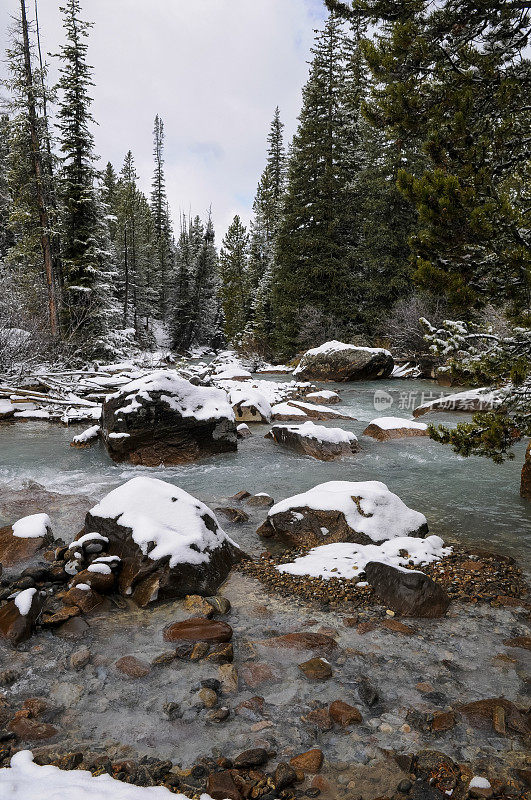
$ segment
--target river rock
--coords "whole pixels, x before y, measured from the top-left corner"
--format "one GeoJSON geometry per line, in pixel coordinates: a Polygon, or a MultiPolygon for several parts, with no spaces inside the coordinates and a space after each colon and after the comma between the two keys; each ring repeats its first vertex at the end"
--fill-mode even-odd
{"type": "Polygon", "coordinates": [[[332,676],[332,669],[330,663],[325,659],[316,657],[298,665],[300,669],[309,680],[326,680],[332,676]]]}
{"type": "Polygon", "coordinates": [[[428,425],[396,417],[381,417],[373,420],[362,433],[379,441],[385,441],[393,439],[398,439],[422,436],[428,436],[428,425]]]}
{"type": "Polygon", "coordinates": [[[15,566],[23,563],[34,557],[38,551],[49,545],[53,538],[50,519],[47,514],[34,514],[22,518],[10,526],[0,528],[0,562],[5,567],[15,566]]]}
{"type": "Polygon", "coordinates": [[[163,634],[165,641],[174,642],[184,640],[190,642],[220,643],[229,642],[232,637],[232,630],[231,626],[224,622],[220,621],[209,620],[203,617],[195,617],[180,622],[174,623],[165,628],[163,634]]]}
{"type": "Polygon", "coordinates": [[[308,455],[322,461],[330,461],[345,455],[350,455],[358,450],[358,442],[355,434],[338,428],[327,428],[308,421],[300,425],[274,425],[265,437],[281,445],[301,454],[308,455]]]}
{"type": "Polygon", "coordinates": [[[531,440],[528,444],[526,452],[525,459],[521,474],[521,481],[520,492],[521,496],[527,499],[531,499],[531,440]]]}
{"type": "Polygon", "coordinates": [[[36,621],[42,609],[42,598],[34,587],[21,592],[12,600],[6,603],[0,610],[0,635],[9,641],[13,646],[30,638],[36,621]]]}
{"type": "Polygon", "coordinates": [[[271,421],[272,415],[271,405],[265,396],[258,390],[250,386],[245,385],[230,391],[230,402],[232,406],[237,423],[267,423],[271,421]]]}
{"type": "Polygon", "coordinates": [[[359,380],[371,380],[377,378],[385,378],[391,375],[394,365],[394,361],[390,352],[382,348],[376,348],[360,347],[333,340],[307,351],[302,357],[300,362],[293,374],[295,378],[304,380],[313,379],[341,382],[359,380]]]}
{"type": "Polygon", "coordinates": [[[331,405],[340,403],[341,399],[338,393],[330,390],[318,390],[320,391],[310,392],[304,396],[307,401],[321,405],[331,405]]]}
{"type": "Polygon", "coordinates": [[[296,769],[307,773],[314,774],[318,773],[322,766],[323,762],[323,754],[322,750],[316,748],[295,756],[290,759],[290,765],[296,769]]]}
{"type": "Polygon", "coordinates": [[[237,438],[240,440],[244,440],[248,438],[252,437],[252,433],[250,429],[246,423],[241,423],[237,425],[237,438]]]}
{"type": "Polygon", "coordinates": [[[225,770],[220,772],[211,773],[208,777],[206,789],[207,793],[215,800],[244,800],[240,792],[234,781],[232,774],[230,770],[225,770]]]}
{"type": "Polygon", "coordinates": [[[360,711],[355,707],[341,700],[336,700],[331,703],[329,707],[329,714],[333,721],[344,727],[355,723],[359,723],[363,720],[360,711]]]}
{"type": "Polygon", "coordinates": [[[414,409],[413,414],[415,418],[430,412],[464,412],[475,413],[479,411],[487,411],[497,407],[500,403],[499,395],[495,390],[485,387],[456,393],[433,399],[425,402],[414,409]]]}
{"type": "Polygon", "coordinates": [[[272,507],[265,522],[256,531],[264,538],[278,538],[291,544],[313,546],[338,542],[350,542],[364,544],[371,544],[402,536],[425,536],[428,531],[426,518],[422,514],[407,507],[398,496],[389,491],[386,485],[377,481],[356,482],[334,481],[316,486],[307,492],[283,500],[272,507]]]}
{"type": "Polygon", "coordinates": [[[128,655],[121,658],[116,662],[115,666],[118,671],[132,678],[139,678],[147,676],[151,670],[150,664],[132,655],[128,655]]]}
{"type": "Polygon", "coordinates": [[[59,732],[55,727],[47,723],[25,717],[21,717],[11,722],[9,728],[20,740],[27,741],[39,741],[49,739],[55,736],[59,732]]]}
{"type": "Polygon", "coordinates": [[[161,480],[145,477],[136,477],[111,492],[96,506],[88,512],[85,522],[85,532],[96,531],[109,538],[108,553],[119,556],[123,562],[119,582],[119,589],[122,594],[130,596],[141,606],[156,599],[171,599],[193,594],[213,595],[228,575],[231,567],[243,557],[242,551],[231,541],[220,527],[214,514],[208,507],[181,489],[161,480]]]}
{"type": "Polygon", "coordinates": [[[236,769],[247,769],[264,765],[268,760],[268,752],[263,748],[253,748],[240,753],[233,761],[233,767],[236,769]]]}
{"type": "Polygon", "coordinates": [[[130,382],[108,397],[103,405],[102,418],[102,435],[110,456],[117,462],[127,461],[146,466],[179,464],[195,460],[203,455],[237,450],[237,437],[234,413],[228,402],[226,393],[220,389],[195,386],[179,376],[176,371],[163,370],[130,382]]]}
{"type": "Polygon", "coordinates": [[[365,567],[366,578],[380,599],[388,606],[404,616],[433,618],[444,616],[450,604],[450,598],[442,587],[425,574],[421,572],[402,569],[379,562],[369,562],[365,567]]]}
{"type": "Polygon", "coordinates": [[[299,651],[311,650],[330,654],[337,647],[337,643],[330,635],[308,631],[306,632],[297,632],[271,637],[267,639],[260,640],[258,644],[269,647],[276,647],[286,649],[293,649],[299,651]]]}

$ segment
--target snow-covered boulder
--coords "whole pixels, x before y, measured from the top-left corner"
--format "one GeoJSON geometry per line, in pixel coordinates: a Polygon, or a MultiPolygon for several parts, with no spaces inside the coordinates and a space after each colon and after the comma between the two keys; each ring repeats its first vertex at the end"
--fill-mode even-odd
{"type": "Polygon", "coordinates": [[[428,436],[428,426],[425,424],[397,417],[381,417],[372,420],[365,430],[363,431],[363,435],[369,436],[380,441],[384,441],[392,439],[400,439],[408,437],[424,436],[428,436]]]}
{"type": "Polygon", "coordinates": [[[102,413],[102,434],[109,453],[115,461],[126,461],[147,466],[178,464],[196,459],[206,454],[237,450],[236,426],[233,411],[228,402],[226,393],[220,389],[194,386],[173,370],[162,370],[130,382],[115,393],[107,396],[102,413]]]}
{"type": "Polygon", "coordinates": [[[299,425],[274,425],[265,437],[271,439],[275,442],[299,453],[311,456],[322,461],[329,461],[344,455],[349,455],[357,451],[358,447],[357,437],[352,433],[339,428],[331,428],[315,425],[311,420],[299,425]]]}
{"type": "Polygon", "coordinates": [[[311,392],[307,394],[305,399],[310,402],[322,405],[330,405],[339,403],[341,400],[339,394],[331,390],[318,390],[320,391],[311,392]]]}
{"type": "Polygon", "coordinates": [[[272,415],[272,408],[267,398],[258,390],[250,386],[245,385],[240,388],[230,390],[230,400],[234,413],[237,422],[254,423],[267,423],[271,421],[272,415]]]}
{"type": "Polygon", "coordinates": [[[328,407],[324,405],[320,405],[299,400],[289,400],[287,404],[304,412],[308,417],[322,421],[327,420],[341,419],[354,420],[355,418],[344,413],[328,407]]]}
{"type": "Polygon", "coordinates": [[[99,425],[95,425],[89,427],[80,434],[74,436],[71,442],[71,446],[79,448],[84,448],[89,447],[97,440],[101,430],[99,425]]]}
{"type": "Polygon", "coordinates": [[[391,375],[394,365],[393,357],[389,351],[382,348],[361,347],[333,340],[325,343],[319,347],[308,350],[302,357],[300,363],[293,373],[294,377],[301,379],[331,380],[339,382],[358,380],[369,380],[377,378],[385,378],[391,375]]]}
{"type": "Polygon", "coordinates": [[[242,551],[222,530],[214,514],[207,506],[178,487],[160,480],[146,477],[136,477],[112,491],[86,514],[85,533],[96,532],[109,539],[107,554],[121,557],[122,567],[119,579],[119,589],[125,595],[131,595],[141,606],[154,599],[169,599],[190,594],[213,595],[226,578],[232,566],[243,557],[242,551]]]}
{"type": "Polygon", "coordinates": [[[16,407],[10,400],[0,399],[0,421],[11,418],[15,415],[16,407]]]}
{"type": "Polygon", "coordinates": [[[377,543],[398,537],[411,536],[425,536],[428,531],[427,521],[424,515],[407,507],[398,496],[389,491],[386,485],[378,481],[353,482],[345,481],[331,481],[314,487],[308,491],[288,498],[276,504],[270,509],[267,519],[257,531],[264,538],[279,538],[298,545],[316,545],[332,542],[352,542],[364,544],[377,543]]]}
{"type": "Polygon", "coordinates": [[[7,526],[0,529],[0,563],[7,567],[21,564],[33,558],[37,552],[53,540],[50,519],[47,514],[40,513],[27,516],[20,519],[11,526],[7,526]]]}
{"type": "Polygon", "coordinates": [[[293,562],[277,566],[277,570],[283,573],[302,576],[318,577],[327,580],[331,578],[340,578],[355,580],[363,577],[365,566],[370,562],[378,562],[398,567],[408,565],[421,566],[435,562],[451,554],[453,548],[444,546],[443,540],[437,536],[429,536],[425,538],[409,537],[397,537],[379,544],[369,544],[365,545],[343,542],[322,545],[297,558],[293,562]]]}
{"type": "Polygon", "coordinates": [[[368,582],[385,605],[403,616],[433,618],[440,617],[445,614],[450,604],[450,598],[442,587],[422,572],[405,569],[380,562],[368,562],[365,567],[365,574],[368,582]]]}
{"type": "Polygon", "coordinates": [[[480,411],[487,411],[497,407],[500,403],[500,398],[498,392],[487,387],[482,388],[473,389],[444,396],[424,403],[415,408],[412,416],[417,417],[430,412],[467,412],[474,413],[480,411]]]}
{"type": "Polygon", "coordinates": [[[277,404],[273,405],[272,410],[273,420],[278,421],[304,421],[309,419],[309,418],[305,411],[294,406],[287,402],[282,402],[277,404]]]}
{"type": "Polygon", "coordinates": [[[26,640],[32,635],[35,622],[41,611],[43,602],[36,588],[30,588],[18,593],[15,598],[4,605],[0,610],[0,635],[14,645],[26,640]]]}

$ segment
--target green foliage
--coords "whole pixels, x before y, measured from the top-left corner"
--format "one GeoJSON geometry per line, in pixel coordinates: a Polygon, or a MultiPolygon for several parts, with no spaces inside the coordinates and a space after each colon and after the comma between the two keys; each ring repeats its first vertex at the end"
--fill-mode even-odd
{"type": "Polygon", "coordinates": [[[220,295],[224,316],[224,333],[229,342],[234,343],[243,333],[249,314],[250,293],[249,256],[249,238],[246,228],[242,223],[240,217],[236,214],[222,242],[219,261],[220,289],[220,295]]]}

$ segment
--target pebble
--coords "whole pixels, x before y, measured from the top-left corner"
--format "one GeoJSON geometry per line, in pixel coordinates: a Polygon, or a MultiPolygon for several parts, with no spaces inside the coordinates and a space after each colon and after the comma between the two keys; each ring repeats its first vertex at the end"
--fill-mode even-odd
{"type": "Polygon", "coordinates": [[[81,669],[87,665],[90,660],[91,656],[91,652],[88,648],[84,646],[73,652],[70,658],[70,664],[71,668],[76,670],[81,669]]]}
{"type": "Polygon", "coordinates": [[[218,701],[218,697],[215,691],[211,689],[207,688],[202,688],[198,693],[198,697],[201,702],[205,708],[212,708],[216,705],[218,701]]]}

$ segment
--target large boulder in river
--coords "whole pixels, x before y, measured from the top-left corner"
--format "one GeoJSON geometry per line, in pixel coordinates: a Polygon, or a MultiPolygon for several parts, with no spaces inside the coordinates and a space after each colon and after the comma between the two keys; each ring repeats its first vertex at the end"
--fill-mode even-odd
{"type": "Polygon", "coordinates": [[[404,616],[433,618],[444,616],[450,604],[450,598],[442,587],[424,573],[373,561],[366,564],[364,571],[368,582],[382,601],[394,611],[404,616]]]}
{"type": "Polygon", "coordinates": [[[272,507],[265,522],[257,531],[263,538],[277,538],[292,544],[313,546],[335,542],[349,542],[368,544],[405,536],[425,536],[428,531],[427,521],[423,514],[407,507],[398,496],[389,491],[386,485],[378,481],[353,482],[343,481],[333,481],[316,486],[308,491],[281,501],[272,507]]]}
{"type": "Polygon", "coordinates": [[[488,387],[483,387],[441,396],[423,403],[414,409],[413,416],[416,418],[427,413],[436,412],[458,412],[473,413],[492,410],[500,405],[500,393],[488,387]]]}
{"type": "Polygon", "coordinates": [[[397,417],[381,417],[372,420],[365,430],[363,431],[363,435],[369,436],[379,441],[388,441],[386,440],[423,436],[425,437],[429,435],[428,428],[426,424],[397,417]]]}
{"type": "Polygon", "coordinates": [[[197,459],[203,455],[237,450],[236,426],[233,411],[228,402],[226,393],[220,389],[195,386],[181,377],[174,370],[163,370],[130,382],[111,395],[107,396],[102,413],[102,434],[109,453],[114,460],[120,462],[125,461],[146,466],[169,465],[182,463],[197,459]]]}
{"type": "Polygon", "coordinates": [[[390,377],[394,366],[394,361],[390,352],[382,348],[361,347],[336,341],[329,341],[319,347],[309,350],[303,355],[299,364],[293,374],[295,378],[305,380],[309,379],[326,380],[341,382],[359,380],[369,380],[390,377]]]}
{"type": "Polygon", "coordinates": [[[123,563],[118,583],[121,593],[132,597],[141,607],[156,599],[170,599],[190,594],[213,595],[227,577],[232,566],[243,557],[242,551],[221,529],[214,514],[207,506],[178,487],[160,480],[146,477],[136,477],[107,494],[101,502],[87,513],[85,527],[86,533],[97,532],[108,539],[107,554],[119,556],[123,563]]]}
{"type": "Polygon", "coordinates": [[[524,465],[522,469],[520,493],[522,497],[531,500],[531,440],[527,447],[524,465]]]}
{"type": "Polygon", "coordinates": [[[358,450],[358,441],[356,436],[352,433],[339,428],[331,428],[315,425],[311,420],[299,425],[274,425],[265,437],[298,453],[324,461],[330,461],[345,455],[350,455],[358,450]]]}

